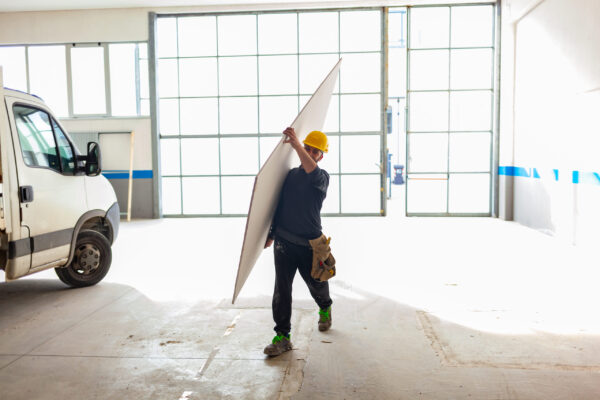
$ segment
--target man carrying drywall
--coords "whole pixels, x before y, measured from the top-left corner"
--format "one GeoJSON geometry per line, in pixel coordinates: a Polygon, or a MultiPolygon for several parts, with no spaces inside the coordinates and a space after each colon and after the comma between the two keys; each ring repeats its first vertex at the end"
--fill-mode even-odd
{"type": "Polygon", "coordinates": [[[320,331],[327,331],[332,325],[331,310],[332,301],[329,294],[329,286],[327,281],[318,281],[311,277],[311,271],[313,259],[313,251],[309,241],[322,236],[320,212],[326,195],[329,183],[329,174],[316,165],[328,150],[327,136],[319,131],[310,132],[301,144],[293,128],[287,127],[283,133],[286,137],[283,143],[289,143],[299,156],[302,165],[290,170],[284,182],[275,214],[265,246],[267,249],[274,241],[274,259],[276,275],[272,307],[276,335],[268,346],[264,348],[264,353],[270,356],[277,356],[293,348],[290,339],[292,303],[292,284],[297,268],[320,309],[318,326],[320,331]]]}

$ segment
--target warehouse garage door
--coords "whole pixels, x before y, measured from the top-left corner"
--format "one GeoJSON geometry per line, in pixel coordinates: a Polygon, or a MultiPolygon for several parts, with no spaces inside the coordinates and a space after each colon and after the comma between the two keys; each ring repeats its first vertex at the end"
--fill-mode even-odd
{"type": "Polygon", "coordinates": [[[247,214],[254,177],[280,138],[284,128],[290,124],[323,78],[341,56],[344,60],[324,128],[330,139],[330,151],[320,164],[331,176],[329,191],[322,210],[324,214],[379,215],[384,207],[381,164],[383,135],[382,126],[383,90],[382,9],[353,9],[353,10],[196,15],[159,15],[156,22],[156,72],[151,76],[157,87],[159,115],[158,119],[162,212],[164,216],[239,216],[247,214]]]}

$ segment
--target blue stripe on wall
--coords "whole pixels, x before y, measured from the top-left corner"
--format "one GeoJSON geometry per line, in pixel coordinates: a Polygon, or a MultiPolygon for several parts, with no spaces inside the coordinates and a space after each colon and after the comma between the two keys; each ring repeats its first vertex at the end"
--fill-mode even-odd
{"type": "MultiPolygon", "coordinates": [[[[129,179],[129,171],[123,170],[106,170],[101,173],[108,179],[129,179]]],[[[151,179],[153,176],[153,170],[133,170],[133,179],[151,179]]]]}
{"type": "Polygon", "coordinates": [[[572,184],[577,184],[581,183],[583,184],[600,185],[600,173],[594,172],[570,171],[570,174],[563,172],[562,175],[558,169],[552,169],[550,174],[547,169],[545,174],[540,174],[537,168],[529,168],[510,166],[499,166],[497,174],[505,176],[512,176],[539,179],[551,179],[555,181],[559,181],[559,175],[565,177],[570,175],[572,184]]]}

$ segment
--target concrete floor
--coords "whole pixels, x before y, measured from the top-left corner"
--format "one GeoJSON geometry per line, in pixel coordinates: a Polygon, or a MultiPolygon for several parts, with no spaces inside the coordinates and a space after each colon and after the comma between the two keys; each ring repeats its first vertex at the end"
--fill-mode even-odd
{"type": "Polygon", "coordinates": [[[592,250],[578,249],[517,224],[484,218],[470,219],[404,218],[394,215],[392,202],[388,218],[325,218],[323,223],[338,262],[338,276],[332,280],[333,330],[321,334],[316,328],[317,312],[301,279],[296,276],[292,339],[295,349],[277,358],[267,359],[261,351],[273,336],[270,303],[274,276],[271,249],[262,255],[235,305],[231,302],[245,219],[167,219],[123,223],[118,240],[113,247],[113,266],[104,281],[92,288],[69,290],[49,270],[12,283],[0,283],[0,400],[30,399],[313,399],[600,399],[600,321],[596,307],[600,302],[598,257],[592,250]]]}

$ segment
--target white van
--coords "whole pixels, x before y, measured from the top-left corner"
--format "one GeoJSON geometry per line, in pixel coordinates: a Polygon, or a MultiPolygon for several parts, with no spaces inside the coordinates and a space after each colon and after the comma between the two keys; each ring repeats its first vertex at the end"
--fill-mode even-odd
{"type": "Polygon", "coordinates": [[[69,136],[42,100],[37,96],[4,88],[0,69],[0,152],[0,269],[4,270],[7,281],[54,267],[61,281],[73,287],[89,286],[98,283],[107,273],[112,260],[111,246],[117,236],[120,219],[120,211],[114,191],[107,179],[101,175],[101,158],[98,143],[90,142],[87,146],[87,155],[81,156],[69,136]]]}

